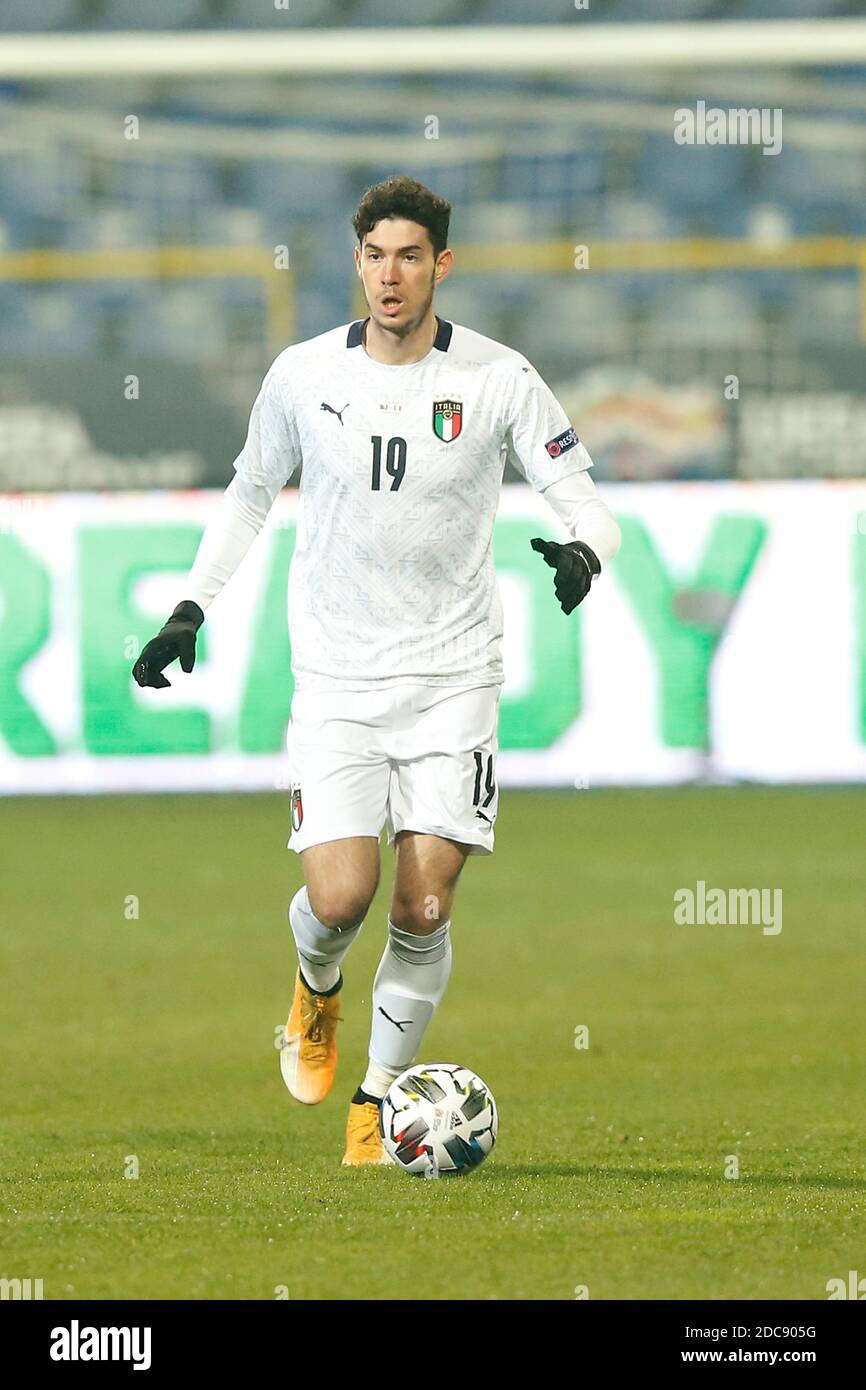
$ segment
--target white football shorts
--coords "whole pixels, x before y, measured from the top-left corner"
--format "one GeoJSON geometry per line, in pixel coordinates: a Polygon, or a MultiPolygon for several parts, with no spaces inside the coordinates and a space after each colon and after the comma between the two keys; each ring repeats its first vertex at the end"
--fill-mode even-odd
{"type": "Polygon", "coordinates": [[[355,836],[379,836],[386,825],[389,846],[403,829],[441,836],[470,846],[470,854],[492,853],[498,802],[496,775],[497,731],[501,686],[443,687],[402,683],[382,690],[294,692],[287,736],[291,798],[292,832],[287,847],[299,853],[315,844],[355,836]]]}

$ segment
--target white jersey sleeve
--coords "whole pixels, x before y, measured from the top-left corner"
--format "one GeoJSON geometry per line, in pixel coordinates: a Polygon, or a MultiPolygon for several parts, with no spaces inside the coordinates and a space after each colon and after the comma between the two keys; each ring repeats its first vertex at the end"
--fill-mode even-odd
{"type": "Polygon", "coordinates": [[[247,436],[243,449],[234,462],[236,472],[252,483],[267,487],[277,484],[280,488],[288,481],[301,462],[301,447],[293,408],[284,374],[282,355],[272,365],[265,377],[251,411],[247,436]]]}
{"type": "Polygon", "coordinates": [[[276,497],[302,459],[294,416],[278,358],[266,375],[251,411],[245,445],[234,462],[235,476],[225,493],[218,511],[205,530],[182,596],[196,602],[204,611],[234,573],[261,528],[276,497]]]}
{"type": "Polygon", "coordinates": [[[242,474],[236,474],[223,496],[219,510],[207,525],[186,583],[183,597],[194,601],[205,611],[224,585],[232,576],[261,528],[280,489],[279,482],[266,486],[249,482],[242,474]]]}
{"type": "Polygon", "coordinates": [[[508,459],[539,493],[566,475],[592,467],[592,460],[579,439],[562,406],[539,374],[520,355],[516,354],[518,364],[511,374],[511,388],[506,397],[505,439],[508,459]]]}
{"type": "Polygon", "coordinates": [[[585,470],[570,475],[549,486],[544,492],[544,497],[565,526],[573,540],[583,542],[591,548],[603,566],[614,557],[620,548],[621,536],[619,525],[599,495],[592,479],[585,470]]]}

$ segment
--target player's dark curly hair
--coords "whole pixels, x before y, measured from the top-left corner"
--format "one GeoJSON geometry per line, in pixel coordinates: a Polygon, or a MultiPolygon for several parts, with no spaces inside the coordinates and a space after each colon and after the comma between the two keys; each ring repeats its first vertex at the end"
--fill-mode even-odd
{"type": "Polygon", "coordinates": [[[366,190],[351,221],[361,245],[364,238],[382,218],[401,218],[415,222],[427,228],[433,248],[434,256],[438,256],[447,246],[451,205],[415,179],[403,175],[392,177],[366,190]]]}

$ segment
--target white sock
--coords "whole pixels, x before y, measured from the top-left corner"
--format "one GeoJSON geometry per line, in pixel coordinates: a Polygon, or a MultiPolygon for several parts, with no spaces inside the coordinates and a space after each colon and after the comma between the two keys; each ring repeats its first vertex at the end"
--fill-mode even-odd
{"type": "Polygon", "coordinates": [[[381,1100],[385,1095],[393,1082],[400,1073],[399,1069],[386,1068],[371,1060],[370,1059],[365,1076],[360,1088],[365,1095],[381,1100]]]}
{"type": "Polygon", "coordinates": [[[362,923],[346,929],[329,928],[321,923],[312,912],[306,885],[295,894],[290,904],[288,914],[297,949],[302,975],[312,990],[326,992],[334,988],[340,979],[340,963],[360,930],[362,923]]]}
{"type": "Polygon", "coordinates": [[[382,1071],[370,1075],[371,1089],[365,1083],[362,1089],[373,1095],[383,1094],[394,1077],[410,1066],[415,1059],[424,1034],[445,991],[451,968],[450,920],[428,935],[418,935],[396,928],[388,917],[389,938],[374,980],[372,1025],[369,1052],[370,1063],[382,1071]],[[383,1074],[391,1078],[382,1090],[383,1074]]]}

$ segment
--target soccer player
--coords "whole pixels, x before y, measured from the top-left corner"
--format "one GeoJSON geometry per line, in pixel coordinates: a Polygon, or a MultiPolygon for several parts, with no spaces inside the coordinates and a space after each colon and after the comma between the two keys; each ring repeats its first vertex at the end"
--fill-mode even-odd
{"type": "Polygon", "coordinates": [[[434,291],[452,270],[448,203],[410,177],[394,177],[366,191],[353,218],[356,270],[363,286],[369,316],[284,349],[269,368],[251,412],[248,434],[219,511],[207,526],[178,606],[132,668],[139,686],[166,687],[164,668],[178,656],[183,672],[193,670],[196,634],[208,607],[244,557],[282,487],[302,464],[296,544],[289,575],[289,622],[294,689],[288,730],[292,830],[288,845],[301,856],[305,883],[288,906],[299,964],[281,1054],[281,1073],[292,1096],[306,1105],[323,1101],[335,1078],[342,964],[364,921],[380,879],[379,839],[384,825],[396,852],[385,949],[373,983],[369,1064],[349,1107],[344,1165],[386,1163],[378,1125],[379,1105],[392,1081],[416,1059],[424,1034],[443,996],[451,967],[451,915],[458,880],[468,855],[492,853],[498,802],[496,766],[503,616],[490,545],[506,456],[547,500],[573,539],[566,544],[534,539],[564,613],[571,614],[619,547],[620,531],[587,473],[592,461],[552,392],[521,353],[434,313],[434,291]]]}

